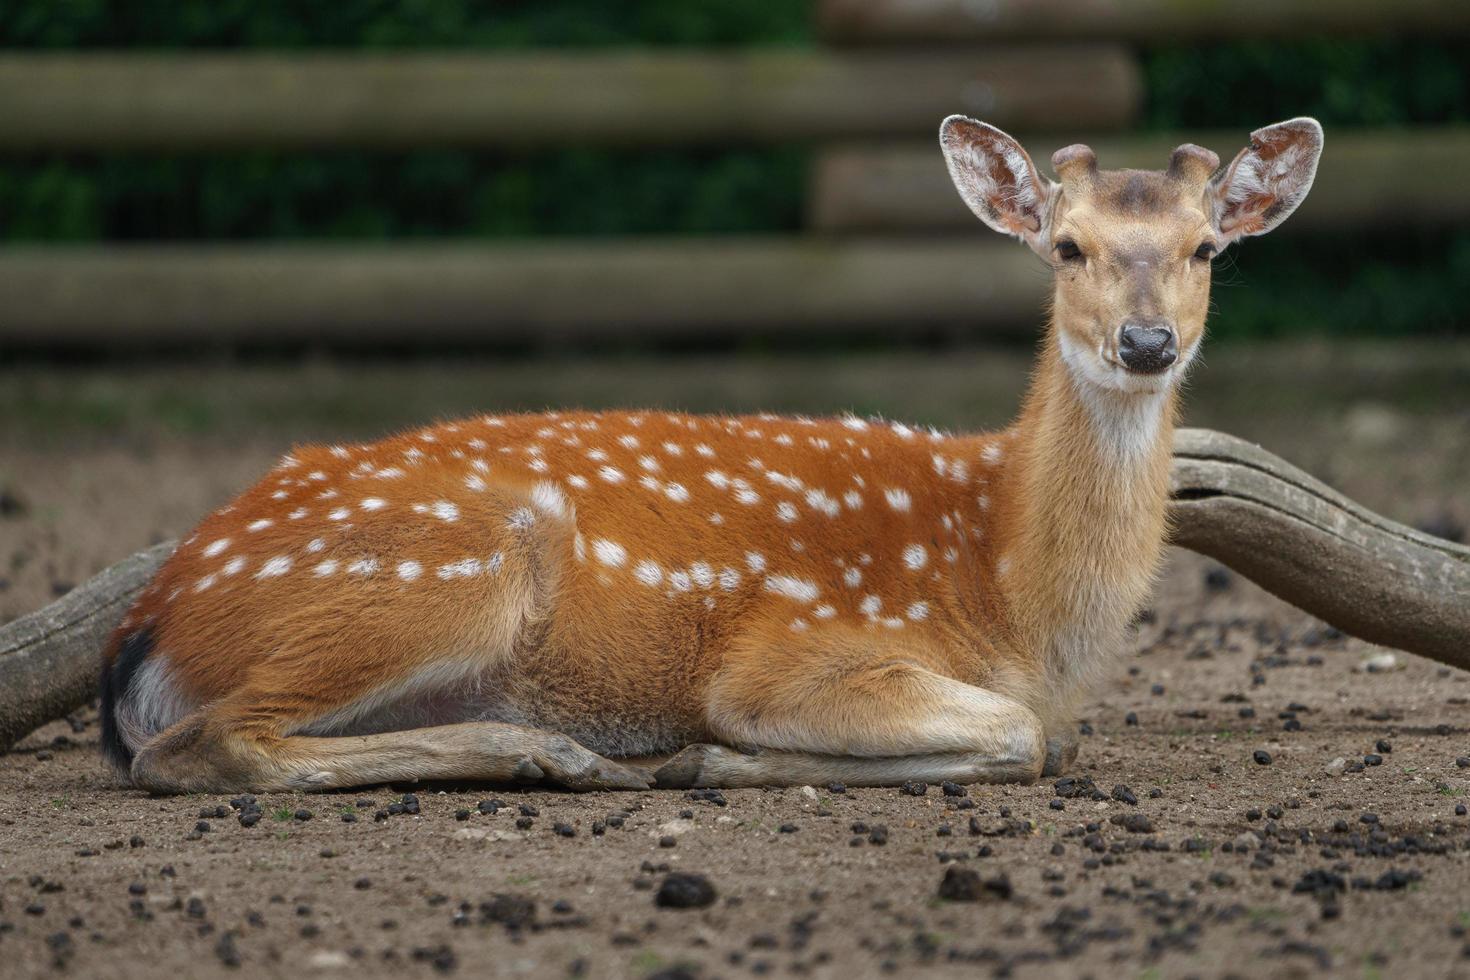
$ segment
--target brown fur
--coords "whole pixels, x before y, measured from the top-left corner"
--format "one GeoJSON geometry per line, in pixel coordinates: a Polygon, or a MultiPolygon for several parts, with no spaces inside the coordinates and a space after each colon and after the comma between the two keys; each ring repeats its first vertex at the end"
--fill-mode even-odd
{"type": "Polygon", "coordinates": [[[1176,379],[1121,378],[1116,392],[1087,378],[1113,376],[1118,323],[1143,314],[1169,324],[1191,355],[1203,331],[1210,267],[1193,253],[1215,228],[1212,188],[1197,165],[1160,172],[1100,172],[1072,147],[1063,184],[1046,182],[1000,131],[968,120],[944,145],[969,168],[977,212],[1051,257],[1057,270],[1051,326],[1018,424],[1002,433],[949,437],[879,422],[631,413],[561,413],[461,420],[363,446],[298,448],[256,486],[208,518],[184,541],[120,626],[106,657],[144,629],[153,637],[152,670],[107,708],[123,721],[134,782],[159,790],[321,787],[410,778],[544,778],[579,787],[646,785],[636,759],[680,753],[657,772],[659,783],[741,785],[837,778],[877,784],[905,778],[1030,779],[1070,762],[1074,706],[1146,594],[1161,552],[1176,379]],[[1052,252],[1061,237],[1075,242],[1085,258],[1063,261],[1052,252]]]}

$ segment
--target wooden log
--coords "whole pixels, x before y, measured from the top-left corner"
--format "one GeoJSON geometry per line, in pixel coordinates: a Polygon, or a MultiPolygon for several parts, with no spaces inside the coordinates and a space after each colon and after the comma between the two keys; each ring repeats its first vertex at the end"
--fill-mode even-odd
{"type": "Polygon", "coordinates": [[[1089,45],[1061,48],[842,54],[822,51],[666,52],[570,54],[51,54],[0,54],[0,150],[207,151],[234,148],[298,149],[347,146],[392,149],[447,145],[487,147],[728,144],[928,133],[949,113],[970,112],[1005,125],[1120,127],[1135,118],[1141,91],[1138,69],[1125,49],[1089,45]]]}
{"type": "Polygon", "coordinates": [[[1038,259],[978,230],[973,238],[927,241],[829,243],[795,238],[603,241],[591,243],[529,242],[503,245],[295,246],[260,245],[50,247],[0,250],[0,345],[44,346],[326,342],[341,346],[410,342],[492,343],[526,338],[548,343],[563,337],[702,337],[716,334],[852,332],[943,324],[981,331],[1032,330],[1048,285],[1038,259]]]}
{"type": "MultiPolygon", "coordinates": [[[[1450,224],[1470,220],[1470,184],[1461,179],[1465,159],[1470,159],[1470,127],[1444,127],[1401,130],[1330,131],[1311,195],[1283,228],[1292,231],[1411,224],[1450,224]]],[[[821,152],[814,165],[807,212],[810,226],[824,232],[890,232],[974,228],[978,223],[953,189],[936,141],[898,146],[850,146],[821,152]]],[[[1248,140],[1248,132],[1214,132],[1083,139],[1095,148],[1102,168],[1164,169],[1174,146],[1187,141],[1212,148],[1226,161],[1248,140]]],[[[1053,149],[1079,140],[1074,135],[1022,137],[1035,158],[1043,164],[1053,149]]]]}
{"type": "Polygon", "coordinates": [[[1251,0],[1184,2],[1177,0],[901,0],[819,0],[817,16],[821,37],[833,44],[947,44],[1021,40],[1102,39],[1151,42],[1396,34],[1462,35],[1470,29],[1470,6],[1441,0],[1251,0]]]}
{"type": "Polygon", "coordinates": [[[1377,515],[1254,444],[1213,430],[1185,429],[1176,432],[1172,478],[1173,542],[1217,559],[1285,600],[1352,635],[1383,645],[1394,646],[1470,671],[1470,548],[1427,535],[1377,515]]]}
{"type": "MultiPolygon", "coordinates": [[[[1176,432],[1171,511],[1174,542],[1218,559],[1282,598],[1352,635],[1410,651],[1461,669],[1470,669],[1470,549],[1417,532],[1369,511],[1257,446],[1219,432],[1186,429],[1176,432]]],[[[91,579],[57,602],[0,630],[0,751],[42,723],[74,711],[93,698],[101,645],[130,602],[171,551],[171,543],[139,553],[91,579]]]]}
{"type": "Polygon", "coordinates": [[[101,572],[55,602],[0,629],[0,752],[41,725],[70,713],[96,697],[102,645],[135,598],[174,548],[172,542],[144,550],[101,572]]]}

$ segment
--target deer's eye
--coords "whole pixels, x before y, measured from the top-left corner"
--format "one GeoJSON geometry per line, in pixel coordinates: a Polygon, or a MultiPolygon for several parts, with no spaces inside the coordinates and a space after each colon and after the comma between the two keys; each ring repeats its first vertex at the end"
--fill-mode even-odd
{"type": "Polygon", "coordinates": [[[1217,246],[1212,242],[1208,242],[1201,243],[1194,253],[1194,258],[1205,261],[1209,261],[1217,251],[1217,246]]]}
{"type": "Polygon", "coordinates": [[[1072,261],[1082,258],[1082,252],[1075,242],[1069,239],[1062,239],[1056,243],[1055,248],[1058,255],[1063,261],[1072,261]]]}

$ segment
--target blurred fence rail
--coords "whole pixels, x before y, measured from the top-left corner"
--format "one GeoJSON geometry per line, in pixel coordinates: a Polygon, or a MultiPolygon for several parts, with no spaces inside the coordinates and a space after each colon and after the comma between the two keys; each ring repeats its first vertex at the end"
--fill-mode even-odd
{"type": "Polygon", "coordinates": [[[902,325],[1015,325],[1033,317],[1048,281],[1039,259],[1006,243],[965,239],[830,243],[786,237],[777,238],[617,241],[589,244],[329,246],[258,245],[50,247],[0,250],[0,339],[23,345],[201,344],[243,342],[329,343],[346,346],[426,342],[471,343],[533,338],[639,336],[691,339],[720,334],[849,331],[902,325]]]}
{"type": "MultiPolygon", "coordinates": [[[[1427,226],[1470,220],[1470,183],[1462,178],[1470,152],[1470,128],[1446,127],[1433,129],[1329,132],[1313,191],[1281,233],[1366,226],[1373,221],[1427,226]]],[[[827,149],[817,156],[809,186],[808,220],[812,227],[825,232],[916,232],[974,228],[977,221],[955,193],[942,159],[933,145],[916,143],[902,146],[855,146],[827,149]]],[[[1226,162],[1249,139],[1244,131],[1098,138],[1089,141],[1104,168],[1132,167],[1158,170],[1167,164],[1171,150],[1185,140],[1215,149],[1226,162]]],[[[1051,149],[1079,141],[1075,136],[1025,139],[1030,149],[1042,161],[1051,149]]]]}
{"type": "Polygon", "coordinates": [[[1470,4],[1457,0],[1291,0],[1137,0],[819,0],[817,19],[823,38],[835,44],[912,43],[939,44],[1013,40],[1110,39],[1135,41],[1214,40],[1312,35],[1357,35],[1382,32],[1428,34],[1470,31],[1470,4]]]}
{"type": "Polygon", "coordinates": [[[985,116],[1004,126],[1115,128],[1133,121],[1142,98],[1138,68],[1125,50],[1103,47],[841,54],[799,51],[596,54],[396,55],[294,54],[0,54],[0,150],[216,150],[224,148],[417,147],[437,145],[538,146],[729,144],[883,136],[934,130],[942,117],[957,110],[985,116]]]}

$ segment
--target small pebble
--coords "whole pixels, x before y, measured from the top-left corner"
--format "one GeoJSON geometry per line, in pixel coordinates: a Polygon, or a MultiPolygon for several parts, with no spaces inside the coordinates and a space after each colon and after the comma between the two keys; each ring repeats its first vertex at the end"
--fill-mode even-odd
{"type": "Polygon", "coordinates": [[[717,897],[715,888],[704,874],[675,872],[665,876],[655,896],[655,904],[660,907],[669,908],[702,908],[713,904],[717,897]]]}

